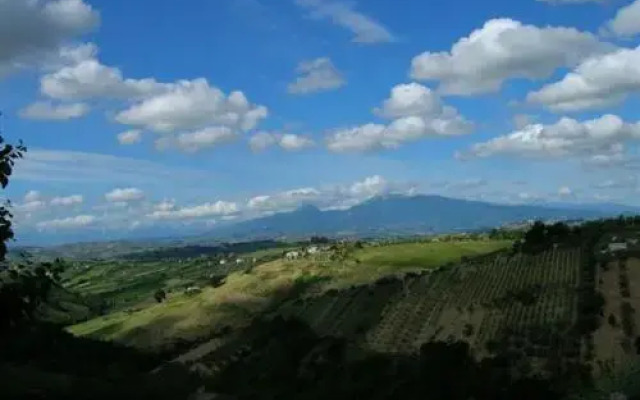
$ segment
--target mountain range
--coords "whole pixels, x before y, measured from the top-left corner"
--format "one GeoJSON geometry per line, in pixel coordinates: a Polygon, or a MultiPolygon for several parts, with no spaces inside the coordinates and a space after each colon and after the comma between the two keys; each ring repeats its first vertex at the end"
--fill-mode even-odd
{"type": "Polygon", "coordinates": [[[367,237],[391,235],[440,233],[487,229],[513,223],[536,219],[549,220],[566,220],[595,218],[626,213],[640,213],[640,209],[624,206],[606,205],[594,205],[592,209],[588,205],[562,204],[524,205],[505,205],[428,195],[409,196],[392,195],[373,198],[346,210],[329,210],[323,211],[312,205],[307,205],[290,212],[277,214],[218,228],[211,232],[211,236],[223,239],[250,239],[284,237],[292,238],[316,235],[342,236],[346,235],[367,237]]]}
{"type": "MultiPolygon", "coordinates": [[[[523,205],[508,205],[450,198],[434,195],[403,196],[399,195],[388,195],[373,198],[345,210],[321,210],[312,205],[306,205],[292,211],[279,213],[255,219],[222,225],[209,230],[190,232],[183,229],[135,231],[116,233],[110,236],[69,236],[56,234],[47,236],[43,233],[35,235],[25,235],[18,232],[19,246],[32,245],[54,245],[84,241],[81,247],[83,252],[111,252],[128,249],[140,250],[144,249],[230,241],[244,241],[262,239],[294,239],[317,235],[344,237],[380,237],[482,230],[535,219],[550,220],[568,220],[597,218],[627,214],[640,214],[640,208],[608,203],[587,204],[565,203],[542,203],[523,205]]],[[[74,245],[56,246],[63,253],[71,253],[74,245]]]]}

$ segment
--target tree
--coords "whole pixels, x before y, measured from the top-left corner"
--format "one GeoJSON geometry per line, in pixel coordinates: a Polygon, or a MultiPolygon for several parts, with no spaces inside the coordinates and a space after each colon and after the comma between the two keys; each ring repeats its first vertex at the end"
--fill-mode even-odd
{"type": "MultiPolygon", "coordinates": [[[[35,275],[29,271],[24,271],[24,265],[17,269],[10,269],[6,261],[7,242],[13,239],[14,233],[12,226],[12,220],[13,216],[10,211],[10,201],[0,205],[0,273],[6,272],[0,276],[0,334],[15,326],[25,319],[31,318],[35,309],[39,305],[42,298],[46,296],[49,287],[43,283],[46,276],[46,266],[36,271],[35,275]]],[[[26,148],[21,142],[16,146],[9,144],[0,136],[0,185],[3,189],[7,187],[16,160],[22,158],[26,148]]]]}
{"type": "Polygon", "coordinates": [[[166,292],[162,289],[158,289],[154,294],[154,298],[158,303],[162,303],[166,298],[166,292]]]}
{"type": "MultiPolygon", "coordinates": [[[[0,166],[0,184],[3,189],[7,187],[16,160],[22,158],[27,149],[21,142],[16,146],[6,143],[1,135],[0,137],[0,166]]],[[[14,235],[12,227],[12,221],[13,215],[9,212],[10,202],[7,201],[4,205],[0,205],[0,263],[5,264],[5,258],[7,250],[6,242],[13,239],[14,235]]]]}

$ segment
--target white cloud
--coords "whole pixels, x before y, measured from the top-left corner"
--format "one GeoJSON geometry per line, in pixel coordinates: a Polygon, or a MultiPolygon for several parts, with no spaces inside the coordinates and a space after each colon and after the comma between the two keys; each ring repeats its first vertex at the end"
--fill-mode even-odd
{"type": "Polygon", "coordinates": [[[292,134],[285,134],[280,137],[279,145],[284,149],[290,151],[296,151],[313,146],[314,144],[313,140],[309,138],[300,135],[292,134]]]}
{"type": "Polygon", "coordinates": [[[144,199],[144,192],[137,188],[118,188],[108,192],[105,196],[106,200],[110,202],[123,202],[138,201],[144,199]]]}
{"type": "Polygon", "coordinates": [[[469,152],[460,154],[461,157],[486,157],[501,154],[530,157],[562,157],[579,156],[592,161],[600,160],[621,159],[624,153],[624,142],[640,139],[640,123],[627,123],[615,115],[605,115],[600,118],[582,122],[569,118],[563,118],[553,125],[534,124],[505,136],[497,137],[483,143],[475,144],[469,152]]]}
{"type": "Polygon", "coordinates": [[[250,148],[255,152],[263,151],[272,146],[276,145],[287,151],[299,151],[311,147],[315,145],[314,141],[310,138],[305,136],[287,133],[287,134],[264,132],[259,132],[250,137],[249,144],[250,148]]]}
{"type": "Polygon", "coordinates": [[[288,89],[289,93],[294,94],[306,94],[337,89],[345,85],[345,81],[342,75],[333,64],[329,58],[324,57],[313,60],[301,62],[296,70],[299,75],[293,83],[289,84],[288,89]]]}
{"type": "Polygon", "coordinates": [[[196,131],[183,133],[176,135],[163,136],[156,140],[156,148],[159,150],[167,150],[178,149],[188,153],[194,153],[208,148],[212,148],[224,143],[232,141],[238,137],[238,134],[230,128],[222,126],[211,127],[196,131]]]}
{"type": "Polygon", "coordinates": [[[46,230],[51,229],[51,230],[62,229],[75,229],[85,227],[91,225],[97,221],[96,217],[92,215],[78,215],[78,216],[52,220],[40,222],[36,225],[38,229],[42,230],[46,230]]]}
{"type": "Polygon", "coordinates": [[[31,190],[25,194],[24,199],[25,202],[31,202],[35,201],[43,199],[42,198],[41,194],[39,191],[31,190]]]}
{"type": "Polygon", "coordinates": [[[558,82],[547,85],[535,92],[528,94],[527,98],[528,102],[541,104],[555,111],[575,111],[602,108],[621,102],[628,94],[640,91],[640,47],[633,49],[621,49],[607,54],[591,57],[583,62],[572,72],[568,74],[558,82]]]}
{"type": "Polygon", "coordinates": [[[117,139],[120,144],[125,145],[130,145],[138,143],[142,140],[142,130],[128,130],[117,135],[117,139]]]}
{"type": "Polygon", "coordinates": [[[454,44],[450,52],[426,52],[415,57],[412,62],[411,76],[418,80],[439,81],[439,91],[449,94],[468,95],[498,91],[505,80],[516,78],[541,79],[548,77],[559,67],[575,65],[588,56],[609,50],[613,46],[600,42],[595,35],[572,28],[558,27],[547,27],[541,28],[531,25],[525,25],[512,19],[494,19],[486,22],[484,26],[454,44]]]}
{"type": "Polygon", "coordinates": [[[50,204],[52,205],[61,206],[69,206],[73,205],[82,204],[84,200],[83,196],[81,195],[70,195],[72,196],[60,197],[55,197],[50,200],[50,204]]]}
{"type": "Polygon", "coordinates": [[[168,200],[166,199],[159,203],[158,203],[154,206],[154,210],[164,212],[173,210],[176,208],[176,204],[174,200],[168,200]]]}
{"type": "Polygon", "coordinates": [[[354,183],[348,190],[355,196],[359,198],[364,196],[365,198],[378,195],[384,193],[388,189],[389,185],[386,179],[379,175],[368,177],[363,181],[354,183]]]}
{"type": "Polygon", "coordinates": [[[565,186],[558,188],[558,195],[562,197],[567,197],[573,195],[573,193],[572,189],[566,186],[565,186]]]}
{"type": "Polygon", "coordinates": [[[191,207],[177,208],[173,207],[168,209],[157,209],[148,215],[149,218],[154,219],[161,219],[175,220],[192,219],[209,218],[207,217],[230,215],[237,213],[239,209],[237,204],[232,202],[218,201],[214,203],[207,203],[191,207]]]}
{"type": "Polygon", "coordinates": [[[90,111],[90,107],[83,103],[60,104],[56,105],[50,102],[36,102],[19,111],[19,115],[26,119],[62,121],[81,117],[85,115],[90,111]]]}
{"type": "Polygon", "coordinates": [[[46,204],[44,201],[40,200],[31,200],[25,202],[21,204],[16,205],[15,207],[18,212],[29,213],[37,211],[46,208],[46,204]]]}
{"type": "Polygon", "coordinates": [[[223,126],[246,131],[255,128],[258,123],[268,115],[267,107],[251,105],[242,92],[234,91],[227,97],[220,89],[210,86],[206,79],[201,78],[190,81],[179,81],[169,89],[157,95],[148,97],[116,115],[116,120],[123,124],[131,125],[162,133],[168,133],[177,131],[207,128],[213,126],[223,126]]]}
{"type": "Polygon", "coordinates": [[[262,195],[251,198],[247,203],[247,210],[260,213],[289,211],[306,204],[312,204],[323,209],[344,209],[376,196],[392,192],[409,193],[411,188],[403,184],[391,183],[381,176],[375,175],[351,184],[329,186],[320,188],[306,187],[268,195],[262,195]]]}
{"type": "Polygon", "coordinates": [[[526,192],[521,192],[517,194],[518,199],[526,201],[533,201],[538,200],[542,197],[540,195],[532,193],[526,192]]]}
{"type": "Polygon", "coordinates": [[[634,2],[620,9],[616,14],[615,18],[608,22],[606,30],[607,30],[619,36],[626,37],[640,34],[640,0],[635,0],[634,2]]]}
{"type": "Polygon", "coordinates": [[[352,5],[336,1],[312,0],[296,0],[296,4],[300,6],[311,10],[311,17],[319,19],[328,19],[335,24],[351,31],[354,35],[353,42],[367,44],[390,42],[395,40],[393,34],[386,28],[371,18],[354,10],[352,5]]]}
{"type": "Polygon", "coordinates": [[[249,200],[247,204],[247,207],[252,210],[265,211],[284,211],[294,209],[307,202],[314,202],[320,199],[322,195],[322,192],[314,188],[308,187],[283,192],[272,195],[265,195],[257,196],[249,200]]]}
{"type": "Polygon", "coordinates": [[[452,107],[443,105],[438,96],[425,86],[415,83],[398,85],[393,88],[389,99],[385,100],[382,107],[375,109],[374,113],[387,118],[396,118],[387,125],[369,123],[364,125],[338,130],[332,133],[327,140],[328,149],[335,152],[358,152],[397,148],[403,143],[416,140],[428,136],[447,136],[465,134],[470,133],[474,126],[463,117],[452,107]]]}
{"type": "Polygon", "coordinates": [[[67,41],[91,30],[99,24],[99,16],[90,5],[80,0],[42,0],[38,1],[30,0],[1,0],[0,5],[0,73],[21,66],[40,61],[67,41]]]}
{"type": "Polygon", "coordinates": [[[251,149],[255,152],[262,151],[278,143],[278,138],[277,134],[266,132],[258,132],[252,136],[249,140],[249,145],[251,149]]]}
{"type": "Polygon", "coordinates": [[[430,89],[422,85],[414,83],[404,84],[395,86],[391,91],[390,97],[384,101],[381,108],[376,108],[374,112],[386,118],[398,118],[416,115],[438,115],[443,113],[443,107],[440,97],[430,89]]]}
{"type": "Polygon", "coordinates": [[[124,99],[137,98],[152,95],[170,89],[172,85],[159,83],[154,79],[125,79],[120,69],[103,65],[97,58],[98,48],[92,44],[84,44],[74,48],[63,48],[60,52],[59,59],[66,62],[56,70],[44,75],[40,81],[41,92],[45,95],[57,99],[71,100],[94,99],[124,99]]]}

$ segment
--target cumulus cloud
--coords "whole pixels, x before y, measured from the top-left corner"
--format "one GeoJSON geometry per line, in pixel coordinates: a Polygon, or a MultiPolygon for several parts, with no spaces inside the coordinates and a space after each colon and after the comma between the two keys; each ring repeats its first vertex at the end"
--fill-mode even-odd
{"type": "Polygon", "coordinates": [[[227,96],[220,89],[210,86],[208,81],[204,77],[190,81],[184,80],[178,82],[169,89],[157,95],[148,97],[133,105],[128,109],[121,112],[116,116],[116,120],[123,124],[136,126],[156,132],[165,133],[186,130],[201,129],[213,126],[223,126],[246,131],[255,128],[260,121],[268,116],[267,108],[263,106],[252,105],[241,91],[234,91],[227,96]]]}
{"type": "Polygon", "coordinates": [[[576,67],[574,71],[567,74],[562,80],[545,86],[539,90],[528,94],[527,99],[530,103],[540,104],[554,111],[577,111],[602,108],[614,105],[625,99],[629,94],[640,90],[640,47],[633,49],[621,49],[610,53],[589,58],[576,67]]]}
{"type": "Polygon", "coordinates": [[[624,145],[627,141],[640,139],[640,123],[627,123],[617,116],[611,115],[605,115],[600,118],[582,122],[566,117],[551,125],[533,124],[507,135],[494,138],[484,143],[475,144],[469,151],[459,155],[463,157],[487,157],[500,154],[530,157],[562,157],[579,156],[591,161],[599,160],[624,159],[624,145]]]}
{"type": "Polygon", "coordinates": [[[25,194],[24,199],[25,202],[30,202],[40,200],[42,199],[42,196],[40,192],[39,191],[31,190],[25,194]]]}
{"type": "Polygon", "coordinates": [[[29,200],[17,205],[16,204],[15,208],[18,212],[29,213],[44,209],[46,208],[46,202],[42,200],[29,200]]]}
{"type": "Polygon", "coordinates": [[[40,222],[36,225],[38,229],[42,230],[46,230],[67,229],[75,229],[89,226],[93,224],[97,221],[96,217],[92,215],[79,215],[77,216],[40,222]]]}
{"type": "Polygon", "coordinates": [[[72,196],[60,197],[55,197],[50,200],[50,204],[56,206],[68,206],[82,204],[84,200],[83,196],[81,195],[70,195],[72,196]]]}
{"type": "Polygon", "coordinates": [[[573,193],[572,189],[566,186],[565,186],[558,188],[558,195],[562,197],[568,197],[573,195],[573,193]]]}
{"type": "Polygon", "coordinates": [[[176,208],[176,204],[174,200],[168,200],[166,199],[154,205],[154,210],[164,212],[173,210],[176,208]]]}
{"type": "Polygon", "coordinates": [[[28,0],[2,0],[0,4],[0,74],[22,65],[38,62],[47,57],[49,53],[54,52],[67,41],[77,36],[90,31],[99,24],[99,15],[90,5],[80,0],[42,0],[38,1],[28,0]]]}
{"type": "Polygon", "coordinates": [[[447,136],[465,134],[471,132],[473,125],[465,119],[452,107],[443,105],[439,97],[427,87],[416,83],[398,85],[392,89],[389,99],[384,101],[382,107],[374,109],[374,113],[384,118],[394,119],[387,125],[371,123],[359,126],[336,130],[326,139],[329,150],[336,152],[362,152],[397,148],[403,143],[429,136],[447,136]]]}
{"type": "Polygon", "coordinates": [[[635,0],[634,2],[620,9],[612,20],[607,23],[605,30],[622,37],[627,37],[640,34],[640,0],[635,0]]]}
{"type": "Polygon", "coordinates": [[[221,144],[235,140],[238,136],[237,132],[228,127],[220,126],[215,127],[211,127],[191,132],[186,132],[175,135],[166,135],[156,140],[156,148],[159,150],[172,150],[177,149],[189,153],[194,153],[206,149],[215,147],[221,144]]]}
{"type": "Polygon", "coordinates": [[[162,209],[157,209],[148,215],[148,218],[164,220],[173,220],[196,219],[220,216],[231,215],[237,213],[239,209],[237,204],[232,202],[218,201],[214,203],[207,203],[190,207],[176,208],[175,206],[162,209]]]}
{"type": "Polygon", "coordinates": [[[250,210],[267,211],[282,211],[294,209],[305,203],[314,202],[320,199],[322,195],[322,192],[314,188],[308,187],[283,192],[271,195],[264,195],[253,197],[247,202],[247,206],[250,210]]]}
{"type": "Polygon", "coordinates": [[[288,85],[288,92],[292,94],[307,94],[316,92],[333,90],[344,86],[346,82],[342,75],[333,64],[329,58],[324,57],[313,60],[301,62],[298,66],[296,71],[299,75],[294,82],[288,85]]]}
{"type": "Polygon", "coordinates": [[[189,152],[193,152],[228,141],[240,133],[254,129],[269,114],[266,106],[251,104],[242,91],[233,91],[227,95],[203,78],[166,83],[159,82],[152,78],[136,79],[125,78],[118,68],[103,65],[97,58],[98,48],[92,44],[62,48],[56,61],[58,65],[41,78],[41,92],[47,97],[64,100],[88,100],[113,99],[126,102],[127,107],[115,115],[115,121],[134,128],[117,136],[121,144],[139,143],[142,129],[164,134],[156,143],[157,149],[174,148],[189,152]]]}
{"type": "Polygon", "coordinates": [[[74,48],[61,48],[59,58],[62,64],[59,68],[42,76],[40,80],[40,89],[43,94],[52,98],[66,100],[109,99],[125,99],[138,98],[154,94],[169,89],[172,85],[160,83],[151,78],[141,79],[126,79],[118,68],[103,65],[97,58],[98,48],[92,44],[84,44],[74,48]]]}
{"type": "Polygon", "coordinates": [[[323,209],[344,209],[376,196],[392,192],[409,193],[411,188],[404,184],[392,183],[377,174],[351,184],[330,186],[318,188],[306,187],[273,194],[256,196],[247,201],[247,210],[255,212],[280,212],[292,210],[306,204],[312,204],[323,209]]]}
{"type": "Polygon", "coordinates": [[[412,62],[411,76],[416,80],[439,81],[439,91],[447,94],[468,95],[498,91],[506,80],[516,78],[540,79],[547,78],[559,67],[574,66],[586,57],[610,50],[612,46],[599,41],[595,35],[572,28],[558,27],[547,27],[541,28],[509,19],[494,19],[486,22],[484,26],[456,43],[449,52],[425,52],[415,57],[412,62]]]}
{"type": "Polygon", "coordinates": [[[377,175],[365,178],[362,182],[356,182],[349,187],[349,192],[358,198],[362,197],[366,198],[384,193],[389,187],[389,182],[380,175],[377,175]]]}
{"type": "Polygon", "coordinates": [[[305,136],[287,133],[287,134],[268,132],[259,132],[250,137],[249,144],[250,148],[255,152],[263,151],[272,146],[278,146],[284,150],[289,151],[299,151],[311,147],[315,145],[314,141],[310,138],[305,136]]]}
{"type": "Polygon", "coordinates": [[[138,143],[142,140],[142,130],[128,130],[117,135],[117,139],[120,144],[125,145],[130,145],[138,143]]]}
{"type": "Polygon", "coordinates": [[[352,41],[356,43],[369,44],[391,42],[395,40],[394,35],[386,28],[378,22],[367,16],[359,12],[354,10],[351,4],[336,1],[314,0],[296,0],[296,4],[311,11],[311,17],[318,19],[328,19],[333,23],[346,29],[352,32],[354,36],[352,41]]]}
{"type": "Polygon", "coordinates": [[[57,105],[50,102],[36,102],[19,111],[19,115],[23,118],[28,119],[41,120],[62,121],[81,117],[87,114],[90,110],[89,106],[83,103],[79,103],[61,104],[57,105]]]}
{"type": "Polygon", "coordinates": [[[144,199],[144,192],[137,188],[118,188],[108,192],[105,196],[106,200],[110,202],[125,202],[138,201],[144,199]]]}

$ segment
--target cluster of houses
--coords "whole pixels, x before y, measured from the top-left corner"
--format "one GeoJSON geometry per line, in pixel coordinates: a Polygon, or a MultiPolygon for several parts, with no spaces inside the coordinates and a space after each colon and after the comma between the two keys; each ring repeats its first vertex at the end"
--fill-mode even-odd
{"type": "Polygon", "coordinates": [[[299,250],[286,252],[283,257],[287,260],[294,260],[310,255],[315,255],[320,253],[325,252],[330,250],[330,246],[319,246],[313,245],[301,250],[299,250]]]}
{"type": "Polygon", "coordinates": [[[620,238],[616,236],[613,236],[605,249],[600,252],[604,254],[607,253],[616,253],[626,251],[628,250],[630,246],[636,246],[639,242],[639,238],[620,238]]]}

